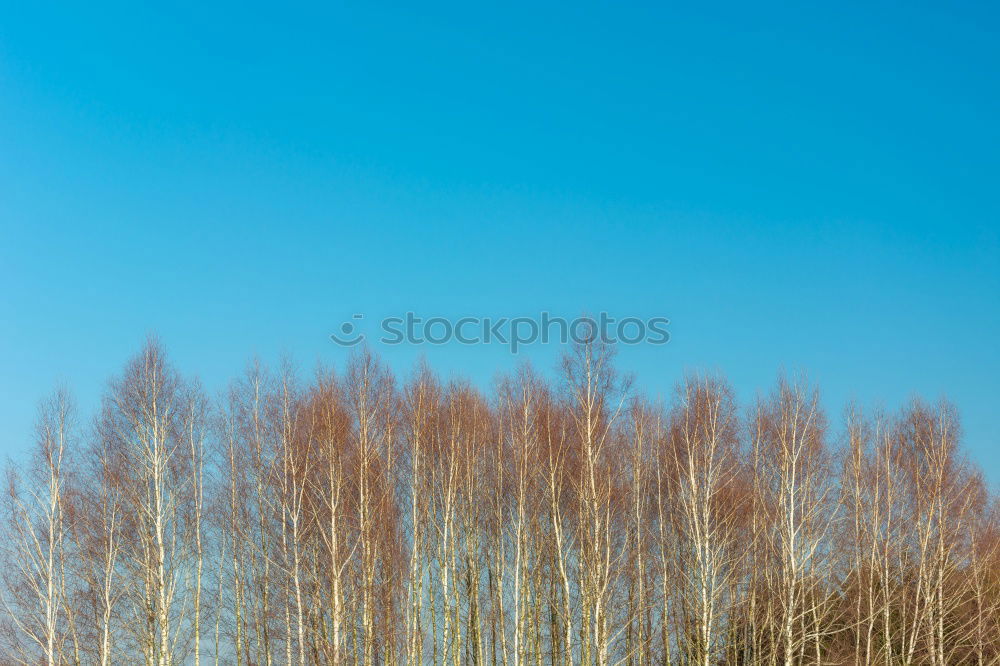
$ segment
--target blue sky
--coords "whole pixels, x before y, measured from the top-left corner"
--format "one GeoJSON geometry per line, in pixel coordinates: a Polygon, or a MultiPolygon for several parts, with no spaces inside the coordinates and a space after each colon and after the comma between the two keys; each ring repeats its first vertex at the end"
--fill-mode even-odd
{"type": "MultiPolygon", "coordinates": [[[[992,3],[691,4],[383,4],[174,3],[156,10],[131,3],[60,5],[4,2],[0,34],[0,453],[14,455],[28,446],[36,402],[59,381],[72,386],[85,413],[149,330],[158,332],[178,365],[216,391],[255,354],[270,362],[289,352],[307,369],[318,359],[339,366],[346,354],[326,337],[355,312],[368,322],[412,310],[424,316],[535,316],[542,310],[571,317],[585,311],[672,319],[670,345],[623,347],[618,361],[651,395],[666,394],[685,369],[719,370],[729,375],[744,403],[772,385],[779,369],[802,370],[820,384],[835,424],[847,400],[894,408],[912,395],[951,396],[964,414],[967,448],[996,483],[1000,478],[1000,354],[1000,201],[1000,16],[992,3]]],[[[504,346],[376,347],[402,375],[422,353],[436,368],[488,385],[495,373],[525,359],[551,370],[560,349],[535,345],[514,358],[504,346]]]]}

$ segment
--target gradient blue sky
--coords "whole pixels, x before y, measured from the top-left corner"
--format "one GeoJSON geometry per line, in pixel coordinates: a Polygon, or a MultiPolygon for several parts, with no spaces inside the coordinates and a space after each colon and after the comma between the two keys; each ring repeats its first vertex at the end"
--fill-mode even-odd
{"type": "MultiPolygon", "coordinates": [[[[425,316],[576,314],[584,311],[671,318],[671,344],[622,348],[620,362],[650,394],[666,394],[687,367],[727,372],[744,403],[771,386],[780,368],[803,370],[821,385],[835,424],[847,399],[894,408],[914,394],[953,397],[964,415],[967,448],[995,482],[999,481],[1000,305],[1000,15],[996,3],[626,4],[459,3],[434,5],[181,3],[154,10],[133,3],[60,5],[3,2],[0,30],[0,453],[17,455],[29,442],[36,402],[61,380],[73,388],[85,413],[149,330],[158,332],[178,365],[216,391],[255,354],[271,362],[288,351],[306,368],[318,359],[340,365],[346,354],[326,337],[354,312],[374,319],[411,310],[425,316]]],[[[467,375],[482,386],[517,362],[502,345],[378,348],[402,375],[422,352],[443,372],[467,375]]],[[[520,354],[550,371],[560,350],[550,344],[520,354]]]]}

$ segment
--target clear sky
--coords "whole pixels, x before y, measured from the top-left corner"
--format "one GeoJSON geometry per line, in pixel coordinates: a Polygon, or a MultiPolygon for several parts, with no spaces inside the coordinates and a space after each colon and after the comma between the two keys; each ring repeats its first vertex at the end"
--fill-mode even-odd
{"type": "MultiPolygon", "coordinates": [[[[686,369],[720,370],[730,377],[745,405],[783,369],[806,371],[822,387],[834,424],[848,399],[895,408],[913,394],[952,397],[964,416],[967,448],[995,482],[999,481],[1000,309],[1000,11],[995,3],[654,3],[409,3],[165,3],[157,10],[135,4],[4,2],[0,24],[0,454],[14,455],[28,445],[36,402],[61,381],[73,388],[84,411],[92,410],[103,387],[150,330],[158,333],[178,365],[216,391],[255,354],[270,362],[286,351],[307,368],[319,359],[339,366],[346,354],[327,337],[356,312],[370,321],[412,310],[426,317],[576,315],[584,311],[671,318],[669,345],[623,347],[618,360],[651,395],[665,394],[686,369]]],[[[495,372],[527,358],[550,371],[560,350],[536,345],[514,358],[504,346],[376,347],[401,374],[423,353],[438,368],[488,386],[495,372]]]]}

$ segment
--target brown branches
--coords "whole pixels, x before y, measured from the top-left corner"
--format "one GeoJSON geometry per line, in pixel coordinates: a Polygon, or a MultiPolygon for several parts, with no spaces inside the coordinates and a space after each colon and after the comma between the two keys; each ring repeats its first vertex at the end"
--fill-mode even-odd
{"type": "Polygon", "coordinates": [[[739,410],[733,389],[722,378],[692,375],[680,382],[669,406],[636,399],[614,370],[609,349],[582,344],[565,357],[560,381],[551,383],[527,366],[500,380],[488,395],[462,380],[443,383],[423,364],[399,389],[386,367],[368,350],[355,355],[340,374],[322,368],[304,382],[288,363],[276,374],[255,363],[215,401],[171,368],[160,345],[151,340],[109,386],[93,427],[78,434],[66,393],[58,393],[40,412],[37,443],[28,461],[9,471],[4,500],[1,663],[46,664],[423,664],[849,664],[998,664],[1000,651],[1000,510],[985,481],[960,453],[958,416],[952,405],[914,402],[895,415],[850,409],[841,432],[829,425],[815,388],[783,379],[747,412],[739,410]]]}

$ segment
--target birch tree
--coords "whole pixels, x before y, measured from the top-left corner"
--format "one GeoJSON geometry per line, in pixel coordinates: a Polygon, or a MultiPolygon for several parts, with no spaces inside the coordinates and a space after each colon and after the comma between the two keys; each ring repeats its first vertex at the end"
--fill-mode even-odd
{"type": "Polygon", "coordinates": [[[65,390],[60,390],[41,404],[36,424],[36,440],[24,475],[15,468],[9,468],[5,501],[6,517],[4,548],[8,566],[1,595],[11,625],[6,647],[19,663],[53,665],[77,660],[71,645],[69,631],[74,622],[72,606],[68,602],[65,563],[71,541],[67,536],[67,514],[68,459],[72,454],[75,435],[75,414],[71,398],[65,390]]]}

